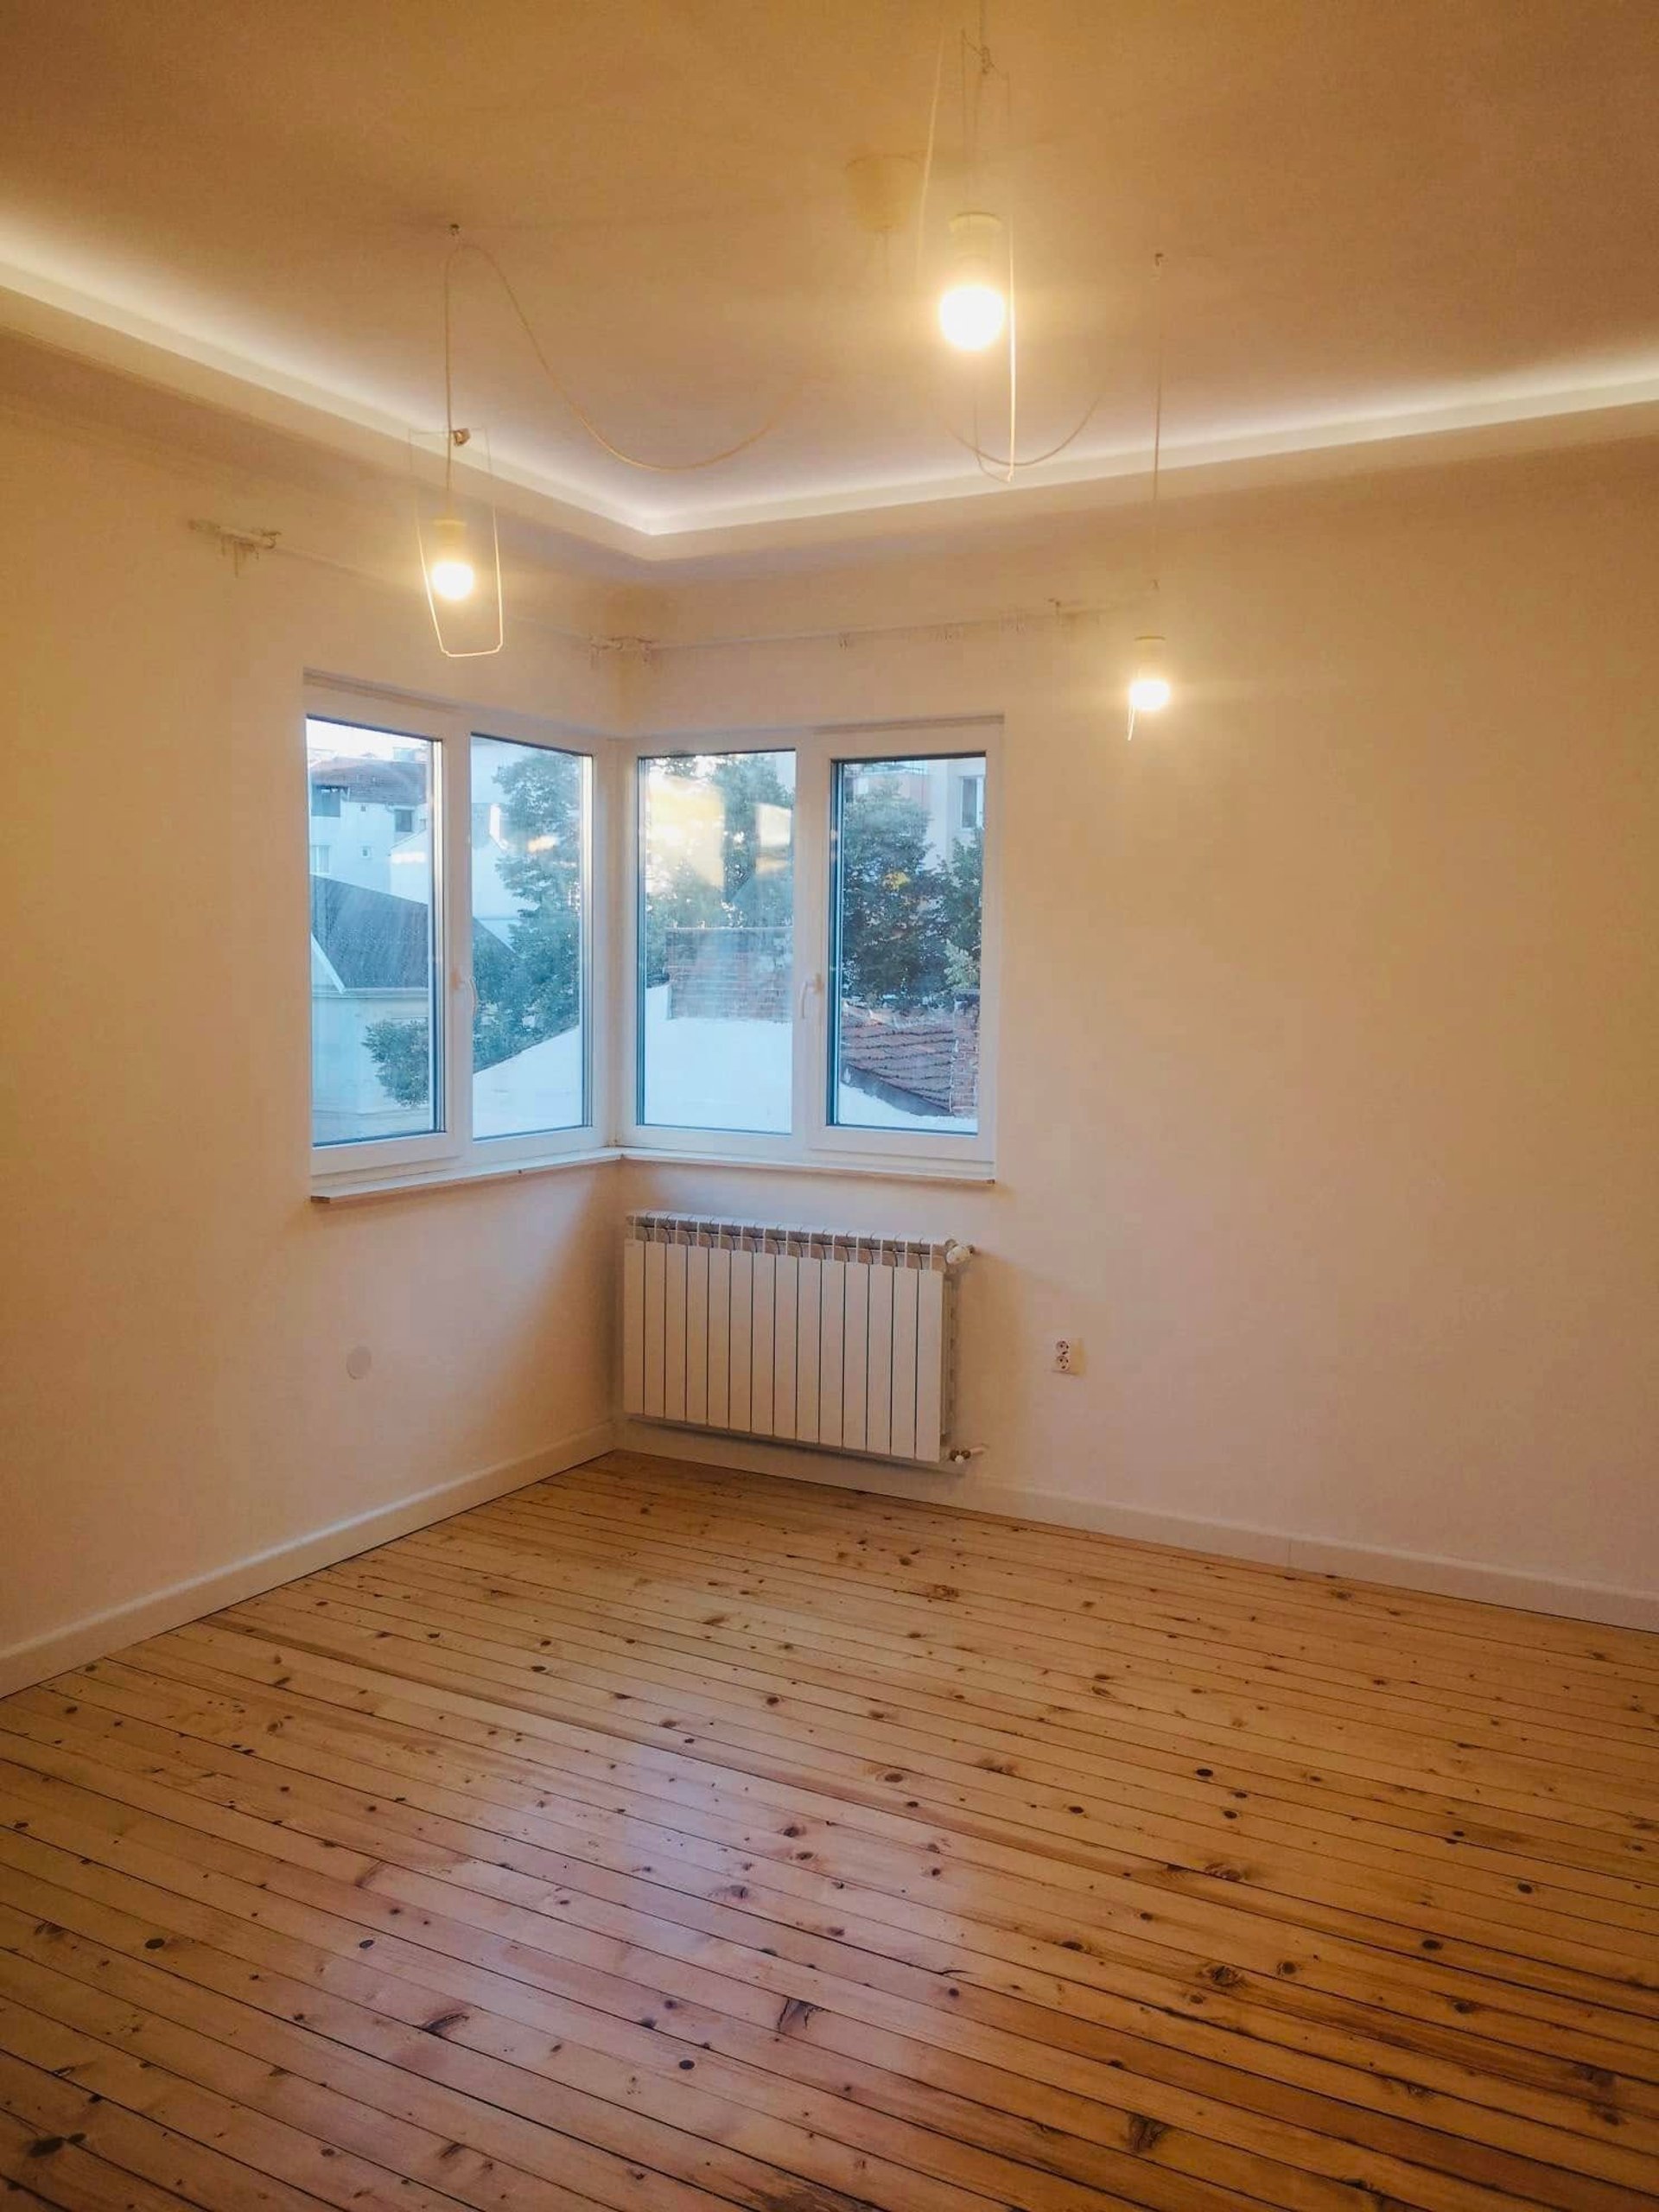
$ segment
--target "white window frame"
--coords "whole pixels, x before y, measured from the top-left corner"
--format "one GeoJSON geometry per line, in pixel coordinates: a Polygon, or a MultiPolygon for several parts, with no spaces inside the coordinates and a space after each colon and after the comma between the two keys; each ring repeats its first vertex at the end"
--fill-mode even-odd
{"type": "MultiPolygon", "coordinates": [[[[604,761],[608,742],[593,734],[537,718],[415,698],[387,690],[310,678],[304,687],[303,717],[432,741],[435,747],[432,810],[437,969],[440,981],[440,1128],[421,1134],[310,1146],[312,1187],[322,1194],[385,1176],[435,1177],[510,1168],[594,1151],[613,1118],[607,979],[610,974],[607,852],[611,777],[604,761]],[[573,754],[586,761],[587,792],[583,859],[583,1020],[585,1121],[577,1128],[486,1138],[473,1135],[471,798],[473,738],[501,740],[573,754]]],[[[307,1054],[308,1120],[311,1110],[311,1067],[307,1054]]]]}
{"type": "Polygon", "coordinates": [[[615,1033],[619,1052],[613,1087],[619,1108],[619,1142],[630,1153],[786,1166],[828,1166],[895,1173],[922,1169],[984,1179],[995,1160],[1001,859],[1001,721],[991,716],[937,721],[655,734],[619,747],[626,785],[616,810],[624,818],[615,1033]],[[786,750],[795,753],[792,1128],[787,1135],[671,1127],[639,1120],[640,1049],[639,929],[642,872],[639,762],[655,758],[786,750]],[[972,1134],[845,1128],[831,1122],[829,1113],[830,1009],[834,768],[837,762],[971,756],[986,759],[980,1004],[978,1128],[972,1134]]]}

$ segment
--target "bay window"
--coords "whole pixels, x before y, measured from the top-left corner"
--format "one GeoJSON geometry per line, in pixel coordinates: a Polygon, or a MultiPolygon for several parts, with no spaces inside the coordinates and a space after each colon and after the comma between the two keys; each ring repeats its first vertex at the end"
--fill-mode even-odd
{"type": "Polygon", "coordinates": [[[990,724],[797,733],[785,738],[581,747],[542,725],[350,691],[315,691],[307,711],[313,1170],[319,1197],[606,1152],[988,1179],[993,1157],[996,741],[990,724]]]}

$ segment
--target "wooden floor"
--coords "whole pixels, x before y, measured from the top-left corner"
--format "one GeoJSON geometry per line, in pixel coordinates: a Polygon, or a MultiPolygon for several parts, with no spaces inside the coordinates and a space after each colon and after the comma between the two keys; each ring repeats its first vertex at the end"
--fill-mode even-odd
{"type": "Polygon", "coordinates": [[[1616,2212],[1659,2199],[1659,1638],[630,1455],[613,1456],[0,1702],[0,2166],[19,2203],[79,2208],[641,2208],[641,2212],[948,2212],[953,2209],[1488,2212],[1517,2204],[1616,2212]]]}

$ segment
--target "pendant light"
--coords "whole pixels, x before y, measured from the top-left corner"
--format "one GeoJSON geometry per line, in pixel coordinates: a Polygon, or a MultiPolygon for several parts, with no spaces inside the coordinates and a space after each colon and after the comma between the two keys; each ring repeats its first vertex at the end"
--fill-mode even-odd
{"type": "Polygon", "coordinates": [[[442,480],[435,485],[416,465],[423,450],[430,454],[434,441],[415,433],[410,439],[411,464],[414,468],[416,534],[428,605],[440,652],[448,658],[488,657],[500,652],[505,641],[498,529],[494,502],[457,486],[456,455],[467,451],[467,479],[493,481],[487,439],[454,423],[452,275],[456,240],[452,226],[452,247],[443,271],[442,305],[445,425],[442,438],[442,480]]]}
{"type": "Polygon", "coordinates": [[[996,215],[984,211],[965,211],[950,219],[950,251],[945,285],[938,300],[938,318],[941,332],[949,344],[963,351],[983,352],[1002,337],[1009,316],[1003,226],[996,215]]]}
{"type": "Polygon", "coordinates": [[[438,597],[455,603],[470,598],[476,587],[476,568],[471,558],[466,525],[462,518],[452,512],[439,518],[433,525],[433,553],[426,572],[430,588],[438,597]]]}
{"type": "MultiPolygon", "coordinates": [[[[969,202],[950,219],[944,269],[935,308],[938,330],[950,346],[974,354],[988,351],[1011,329],[1012,268],[1009,244],[1003,221],[983,206],[981,110],[986,83],[995,77],[1007,92],[1007,76],[992,60],[987,33],[987,0],[980,1],[977,39],[963,30],[957,34],[961,79],[962,153],[969,202]]],[[[917,228],[918,276],[921,273],[927,199],[936,157],[941,98],[950,35],[948,15],[941,28],[923,168],[917,228]]]]}
{"type": "Polygon", "coordinates": [[[1135,715],[1160,712],[1170,704],[1173,689],[1164,671],[1166,639],[1152,632],[1137,637],[1135,671],[1128,687],[1128,696],[1132,718],[1130,733],[1132,736],[1135,715]]]}
{"type": "Polygon", "coordinates": [[[427,603],[439,650],[448,658],[488,657],[502,651],[505,636],[498,529],[488,443],[485,435],[450,423],[441,434],[412,434],[410,441],[417,545],[427,603]],[[467,455],[462,471],[456,470],[457,455],[467,455]]]}
{"type": "MultiPolygon", "coordinates": [[[[1165,322],[1162,283],[1164,257],[1160,251],[1154,257],[1157,340],[1149,527],[1149,563],[1148,601],[1152,610],[1157,607],[1160,585],[1160,466],[1165,389],[1165,322]]],[[[1171,703],[1174,690],[1167,670],[1166,638],[1150,628],[1136,638],[1135,663],[1127,693],[1128,714],[1126,737],[1133,741],[1138,716],[1162,713],[1171,703]]]]}

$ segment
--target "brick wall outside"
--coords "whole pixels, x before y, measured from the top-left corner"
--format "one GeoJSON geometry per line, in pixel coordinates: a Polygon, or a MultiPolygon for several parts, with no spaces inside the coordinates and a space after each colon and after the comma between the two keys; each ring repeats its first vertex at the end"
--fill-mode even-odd
{"type": "Polygon", "coordinates": [[[780,1021],[789,1020],[792,950],[788,932],[773,928],[697,929],[671,929],[666,937],[670,1019],[701,1018],[780,1021]]]}

